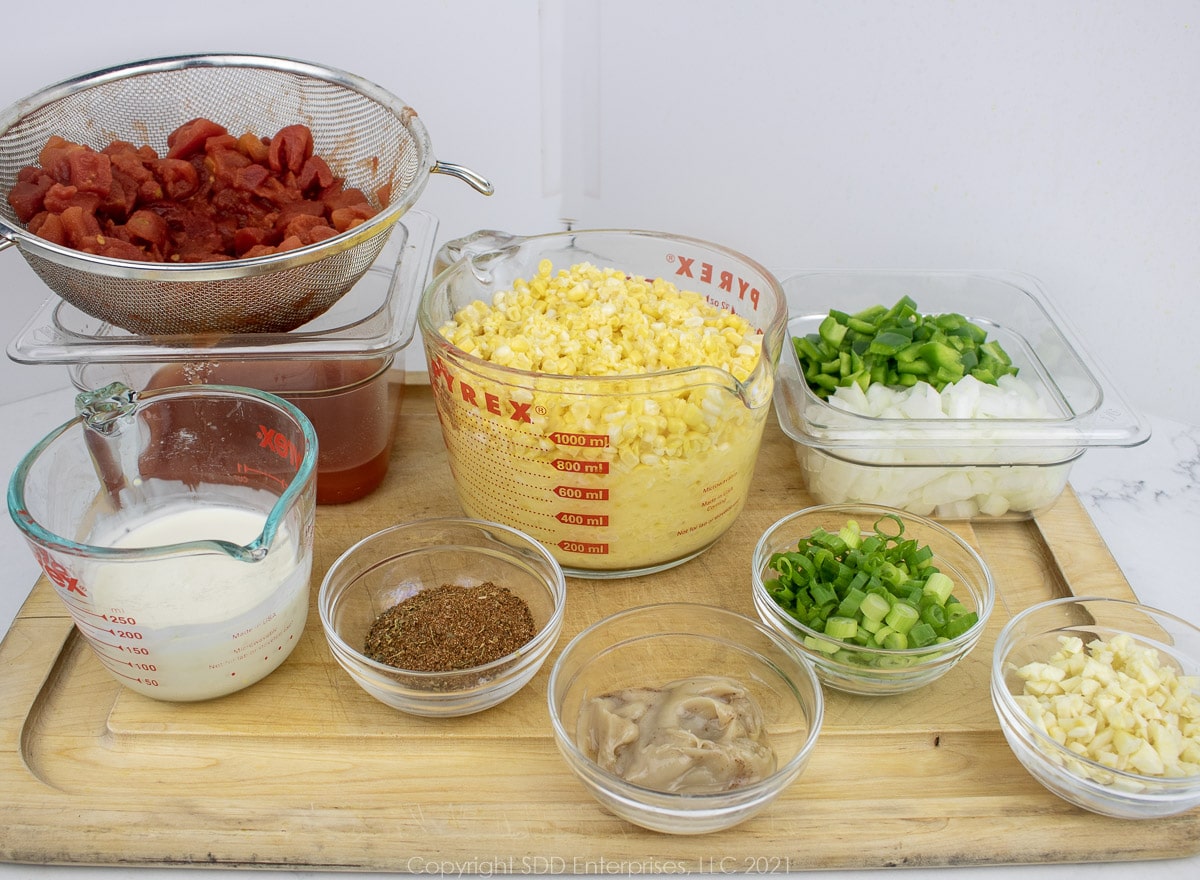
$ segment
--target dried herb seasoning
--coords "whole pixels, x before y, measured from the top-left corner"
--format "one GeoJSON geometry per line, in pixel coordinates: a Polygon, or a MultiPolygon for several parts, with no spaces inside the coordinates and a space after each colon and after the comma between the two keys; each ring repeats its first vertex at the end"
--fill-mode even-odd
{"type": "Polygon", "coordinates": [[[427,589],[400,602],[378,615],[366,636],[364,653],[373,660],[398,668],[415,671],[446,672],[471,668],[490,662],[518,650],[536,635],[537,631],[528,603],[505,587],[498,586],[489,581],[473,587],[449,584],[427,589]]]}

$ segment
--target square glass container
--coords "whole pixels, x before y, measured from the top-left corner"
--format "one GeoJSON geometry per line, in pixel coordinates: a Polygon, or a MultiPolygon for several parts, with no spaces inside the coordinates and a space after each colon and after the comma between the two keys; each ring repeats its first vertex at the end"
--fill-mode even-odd
{"type": "Polygon", "coordinates": [[[1060,315],[1055,312],[1036,278],[1016,273],[945,272],[880,270],[777,270],[789,307],[788,338],[782,354],[774,400],[780,427],[795,443],[795,452],[810,493],[818,503],[866,502],[944,519],[1026,519],[1053,504],[1065,488],[1072,464],[1091,446],[1133,447],[1148,440],[1150,429],[1084,351],[1060,315]],[[890,307],[907,294],[922,314],[960,313],[979,326],[1010,355],[1020,378],[1045,404],[1045,414],[1039,418],[971,417],[904,418],[863,415],[817,397],[804,379],[793,340],[814,333],[832,308],[853,314],[876,305],[890,307]]]}
{"type": "Polygon", "coordinates": [[[317,501],[324,504],[352,501],[373,491],[385,477],[399,414],[405,372],[402,351],[413,338],[418,296],[428,274],[437,222],[431,215],[412,209],[394,227],[388,244],[362,279],[329,310],[307,324],[289,332],[214,336],[139,336],[95,319],[52,295],[7,347],[10,358],[21,364],[66,364],[74,386],[89,391],[119,380],[135,390],[185,384],[221,384],[245,386],[275,393],[296,405],[312,421],[318,436],[317,501]]]}

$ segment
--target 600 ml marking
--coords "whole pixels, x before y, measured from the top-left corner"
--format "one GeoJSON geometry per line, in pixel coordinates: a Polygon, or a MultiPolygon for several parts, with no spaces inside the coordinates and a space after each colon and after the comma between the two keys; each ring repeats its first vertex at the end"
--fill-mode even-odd
{"type": "Polygon", "coordinates": [[[572,486],[560,485],[551,490],[559,497],[579,500],[596,501],[604,501],[609,500],[609,490],[605,488],[588,488],[572,486]]]}

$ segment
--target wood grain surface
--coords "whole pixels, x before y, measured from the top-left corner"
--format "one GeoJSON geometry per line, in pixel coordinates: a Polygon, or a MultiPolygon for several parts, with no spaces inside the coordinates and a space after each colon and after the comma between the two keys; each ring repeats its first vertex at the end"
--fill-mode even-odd
{"type": "MultiPolygon", "coordinates": [[[[780,798],[754,819],[719,834],[671,837],[633,827],[602,810],[576,781],[554,747],[547,715],[545,685],[556,652],[529,686],[500,707],[466,718],[433,720],[404,716],[366,696],[338,667],[327,649],[315,608],[316,587],[329,564],[354,541],[389,524],[423,517],[460,514],[428,388],[407,387],[390,472],[381,489],[357,503],[318,508],[311,615],[303,640],[283,666],[262,682],[229,697],[198,704],[159,703],[120,688],[92,656],[44,578],[38,582],[0,648],[0,857],[9,862],[146,866],[202,866],[457,873],[763,873],[828,868],[1145,860],[1200,853],[1200,810],[1161,820],[1133,823],[1100,817],[1072,807],[1040,787],[1015,761],[998,729],[988,695],[988,666],[996,633],[1014,613],[1033,602],[1074,592],[1131,598],[1131,589],[1070,489],[1051,510],[1031,521],[951,525],[978,548],[994,570],[999,601],[977,650],[943,679],[913,695],[870,699],[827,691],[825,723],[807,771],[780,798]]],[[[725,606],[752,616],[749,568],[754,543],[774,520],[809,503],[789,441],[770,417],[746,510],[713,548],[689,563],[652,576],[609,581],[570,579],[562,646],[586,625],[613,610],[653,601],[687,599],[725,606]]]]}

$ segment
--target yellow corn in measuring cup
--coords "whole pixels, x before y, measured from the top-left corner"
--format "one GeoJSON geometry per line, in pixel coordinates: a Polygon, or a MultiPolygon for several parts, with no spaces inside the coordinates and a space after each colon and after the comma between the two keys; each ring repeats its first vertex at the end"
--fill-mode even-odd
{"type": "Polygon", "coordinates": [[[729,528],[744,506],[769,406],[786,319],[786,301],[777,280],[757,263],[732,250],[686,237],[627,230],[593,230],[520,237],[485,231],[447,244],[438,255],[437,274],[423,294],[418,313],[438,413],[460,504],[469,515],[508,524],[543,542],[569,574],[587,577],[621,577],[658,571],[686,561],[707,549],[729,528]]]}

